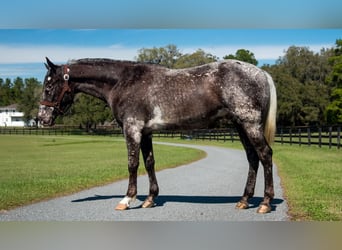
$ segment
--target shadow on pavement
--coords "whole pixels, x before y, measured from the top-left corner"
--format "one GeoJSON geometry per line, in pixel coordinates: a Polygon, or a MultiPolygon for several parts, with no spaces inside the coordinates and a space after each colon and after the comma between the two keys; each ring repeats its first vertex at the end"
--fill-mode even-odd
{"type": "MultiPolygon", "coordinates": [[[[198,196],[176,195],[159,195],[155,201],[155,206],[165,206],[163,205],[169,202],[186,203],[216,204],[233,203],[237,203],[241,198],[241,196],[198,196]]],[[[119,198],[123,198],[123,195],[95,195],[93,196],[75,200],[72,200],[72,202],[87,202],[92,201],[105,200],[119,198]]],[[[249,208],[257,208],[263,199],[262,197],[254,197],[249,200],[249,204],[250,204],[249,208]]],[[[272,211],[276,211],[276,205],[280,204],[285,200],[276,198],[272,202],[272,211]]],[[[145,200],[147,196],[139,196],[138,194],[137,199],[141,200],[145,200]]],[[[138,208],[140,207],[135,207],[138,208]]],[[[135,208],[130,208],[133,209],[135,208]]]]}

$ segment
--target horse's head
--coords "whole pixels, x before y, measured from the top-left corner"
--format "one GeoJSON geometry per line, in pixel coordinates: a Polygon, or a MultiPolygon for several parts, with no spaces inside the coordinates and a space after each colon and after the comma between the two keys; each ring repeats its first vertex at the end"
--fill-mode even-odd
{"type": "Polygon", "coordinates": [[[40,105],[39,110],[38,117],[41,124],[50,126],[54,124],[54,122],[58,115],[63,114],[69,109],[73,101],[74,94],[69,84],[69,69],[66,64],[61,66],[53,64],[48,58],[46,58],[47,62],[45,65],[48,71],[45,77],[40,105]]]}

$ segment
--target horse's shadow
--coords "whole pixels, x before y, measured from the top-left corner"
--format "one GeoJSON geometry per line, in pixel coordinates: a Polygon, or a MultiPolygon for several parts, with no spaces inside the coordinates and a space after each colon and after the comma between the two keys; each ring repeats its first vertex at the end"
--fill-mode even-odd
{"type": "MultiPolygon", "coordinates": [[[[159,195],[155,201],[155,206],[159,207],[160,206],[164,206],[165,203],[170,202],[187,203],[210,204],[219,204],[232,203],[236,203],[241,200],[241,196],[199,196],[177,195],[159,195]]],[[[73,202],[87,202],[92,201],[105,200],[119,198],[123,198],[123,195],[96,195],[84,198],[70,201],[73,202]]],[[[249,208],[255,208],[259,206],[263,199],[262,197],[254,197],[249,200],[249,208]]],[[[276,198],[272,200],[271,208],[272,206],[272,211],[276,211],[276,205],[280,204],[285,200],[276,198]]],[[[142,201],[148,197],[143,195],[138,195],[137,198],[142,201]]],[[[131,209],[141,208],[141,206],[136,207],[132,207],[131,209]]]]}

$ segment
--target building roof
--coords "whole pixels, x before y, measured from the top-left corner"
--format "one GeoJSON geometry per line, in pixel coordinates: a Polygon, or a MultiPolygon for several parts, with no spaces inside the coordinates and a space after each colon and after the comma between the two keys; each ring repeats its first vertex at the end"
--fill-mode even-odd
{"type": "Polygon", "coordinates": [[[1,105],[0,110],[5,110],[12,109],[17,110],[18,108],[18,104],[12,104],[10,105],[6,106],[2,106],[1,105]]]}

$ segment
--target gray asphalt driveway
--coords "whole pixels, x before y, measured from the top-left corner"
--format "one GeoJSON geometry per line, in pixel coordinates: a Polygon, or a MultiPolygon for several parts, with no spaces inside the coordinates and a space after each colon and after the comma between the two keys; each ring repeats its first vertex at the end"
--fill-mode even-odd
{"type": "Polygon", "coordinates": [[[129,210],[123,211],[114,210],[115,205],[123,198],[127,187],[127,180],[118,181],[109,185],[94,188],[71,195],[22,207],[0,214],[0,221],[279,221],[288,220],[287,211],[287,204],[284,199],[276,166],[274,172],[275,198],[273,202],[273,212],[266,214],[257,214],[256,210],[263,196],[263,168],[260,166],[257,182],[255,196],[250,203],[251,207],[246,210],[235,210],[235,205],[242,195],[248,171],[248,165],[244,151],[210,146],[184,145],[170,144],[168,145],[198,148],[207,152],[207,157],[197,162],[171,169],[163,170],[157,173],[158,182],[160,187],[160,194],[156,201],[156,207],[146,209],[140,208],[148,192],[148,176],[139,176],[138,181],[138,198],[129,210]]]}

